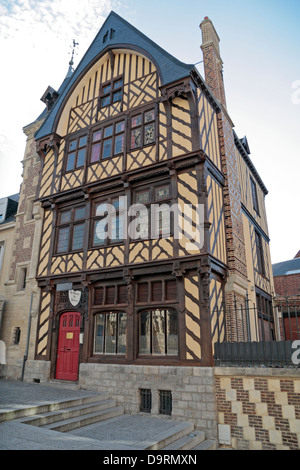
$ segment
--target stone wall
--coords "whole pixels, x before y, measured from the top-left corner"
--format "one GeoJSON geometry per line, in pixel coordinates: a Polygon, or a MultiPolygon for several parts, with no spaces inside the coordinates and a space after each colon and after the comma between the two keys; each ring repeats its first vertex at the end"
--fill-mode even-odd
{"type": "Polygon", "coordinates": [[[79,381],[82,388],[104,392],[108,392],[111,396],[116,398],[118,404],[123,405],[127,414],[140,413],[140,389],[152,389],[152,406],[151,415],[159,416],[159,391],[164,389],[172,392],[172,418],[184,421],[190,421],[194,423],[197,429],[205,431],[206,437],[216,439],[217,435],[217,414],[214,390],[214,369],[207,367],[140,366],[132,365],[111,365],[83,363],[80,367],[79,381]]]}

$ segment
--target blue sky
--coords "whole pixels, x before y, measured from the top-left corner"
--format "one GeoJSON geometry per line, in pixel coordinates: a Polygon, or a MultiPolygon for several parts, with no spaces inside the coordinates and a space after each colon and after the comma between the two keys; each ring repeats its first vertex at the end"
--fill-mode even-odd
{"type": "MultiPolygon", "coordinates": [[[[251,152],[251,158],[269,191],[266,201],[273,263],[293,258],[300,247],[300,217],[296,209],[299,203],[300,146],[300,0],[292,0],[126,0],[0,0],[0,59],[2,67],[0,78],[0,198],[19,191],[26,138],[22,131],[23,127],[36,119],[44,107],[40,99],[49,84],[57,89],[67,72],[73,37],[79,42],[78,54],[75,58],[75,67],[87,49],[110,11],[115,11],[165,49],[183,62],[194,63],[202,60],[200,23],[206,15],[212,20],[221,40],[220,45],[224,68],[224,77],[228,110],[239,137],[247,136],[251,152]]],[[[204,76],[203,65],[199,64],[199,71],[204,76]]]]}

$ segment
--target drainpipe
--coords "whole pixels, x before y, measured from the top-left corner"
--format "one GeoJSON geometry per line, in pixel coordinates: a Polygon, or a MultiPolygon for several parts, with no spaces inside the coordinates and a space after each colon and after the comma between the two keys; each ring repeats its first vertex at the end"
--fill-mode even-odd
{"type": "Polygon", "coordinates": [[[27,360],[28,356],[29,346],[30,335],[31,323],[31,315],[33,299],[33,293],[32,291],[31,296],[30,306],[29,313],[28,326],[27,337],[25,354],[23,358],[23,362],[22,371],[21,380],[23,383],[24,378],[25,368],[25,364],[27,360]]]}

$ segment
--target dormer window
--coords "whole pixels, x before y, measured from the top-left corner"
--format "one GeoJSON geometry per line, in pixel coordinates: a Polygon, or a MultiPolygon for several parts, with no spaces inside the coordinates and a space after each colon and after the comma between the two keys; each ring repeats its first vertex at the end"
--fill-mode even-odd
{"type": "Polygon", "coordinates": [[[112,80],[111,81],[106,83],[101,87],[100,94],[100,108],[102,108],[121,101],[122,100],[123,88],[123,79],[124,78],[120,77],[119,78],[112,80]]]}
{"type": "Polygon", "coordinates": [[[42,101],[46,104],[48,112],[49,111],[50,111],[59,96],[58,92],[55,90],[50,86],[46,89],[46,90],[41,98],[41,102],[42,101]]]}

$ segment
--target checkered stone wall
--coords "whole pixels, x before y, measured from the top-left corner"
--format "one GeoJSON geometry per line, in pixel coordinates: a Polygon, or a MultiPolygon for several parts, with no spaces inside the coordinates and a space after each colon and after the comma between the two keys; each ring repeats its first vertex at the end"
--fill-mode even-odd
{"type": "Polygon", "coordinates": [[[230,434],[225,443],[236,449],[265,450],[291,450],[300,449],[300,371],[283,369],[269,370],[252,369],[216,368],[215,372],[216,394],[217,399],[219,435],[225,435],[227,429],[230,434]]]}

